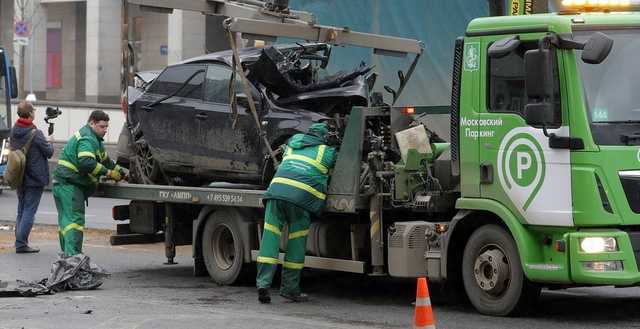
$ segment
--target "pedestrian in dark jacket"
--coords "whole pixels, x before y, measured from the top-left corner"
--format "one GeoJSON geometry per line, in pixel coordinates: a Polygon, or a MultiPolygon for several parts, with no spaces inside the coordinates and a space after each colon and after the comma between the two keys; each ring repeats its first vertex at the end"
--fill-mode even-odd
{"type": "Polygon", "coordinates": [[[19,117],[11,131],[10,140],[10,145],[12,149],[18,149],[24,146],[28,141],[32,133],[35,133],[32,143],[26,155],[26,164],[23,183],[17,188],[18,203],[15,234],[16,238],[15,245],[16,253],[32,253],[39,252],[38,248],[29,246],[28,241],[29,235],[32,228],[44,188],[49,182],[48,158],[52,157],[53,153],[52,136],[45,137],[42,131],[37,129],[33,122],[35,115],[35,109],[31,104],[23,101],[19,104],[17,113],[19,117]]]}

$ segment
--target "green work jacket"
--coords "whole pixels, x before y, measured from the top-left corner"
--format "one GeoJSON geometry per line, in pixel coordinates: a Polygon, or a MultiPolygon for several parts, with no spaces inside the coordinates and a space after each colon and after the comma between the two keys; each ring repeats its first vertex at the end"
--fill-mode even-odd
{"type": "Polygon", "coordinates": [[[297,134],[290,138],[285,149],[283,159],[264,197],[265,200],[272,199],[277,199],[290,202],[316,215],[321,214],[326,198],[329,172],[335,164],[336,152],[335,148],[324,144],[324,140],[314,135],[304,134],[297,134]]]}
{"type": "Polygon", "coordinates": [[[75,185],[81,189],[85,195],[85,199],[93,194],[98,184],[100,176],[106,175],[109,170],[117,170],[121,172],[121,168],[112,161],[106,153],[103,144],[103,139],[97,136],[89,125],[85,125],[71,137],[60,154],[57,166],[54,173],[54,182],[69,184],[75,185]]]}

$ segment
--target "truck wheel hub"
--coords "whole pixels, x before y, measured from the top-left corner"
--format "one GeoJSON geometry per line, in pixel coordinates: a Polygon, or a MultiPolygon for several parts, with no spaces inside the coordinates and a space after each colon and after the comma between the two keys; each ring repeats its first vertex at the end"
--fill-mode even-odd
{"type": "Polygon", "coordinates": [[[233,236],[230,230],[225,226],[220,225],[214,232],[213,237],[213,246],[215,246],[213,253],[215,261],[217,267],[223,270],[228,270],[233,266],[235,258],[235,245],[233,236]]]}
{"type": "Polygon", "coordinates": [[[499,249],[495,248],[491,248],[484,251],[477,257],[474,266],[474,276],[479,287],[486,292],[492,295],[500,295],[508,285],[508,281],[510,276],[510,271],[508,261],[503,252],[499,249]]]}

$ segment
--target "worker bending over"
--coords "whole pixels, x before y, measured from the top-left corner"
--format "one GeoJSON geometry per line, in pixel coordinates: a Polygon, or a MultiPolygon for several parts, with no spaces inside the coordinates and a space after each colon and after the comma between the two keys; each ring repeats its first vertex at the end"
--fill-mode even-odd
{"type": "Polygon", "coordinates": [[[300,292],[300,273],[304,266],[305,250],[311,215],[320,215],[325,204],[329,170],[335,165],[336,147],[330,146],[328,126],[324,123],[316,123],[311,126],[307,134],[296,134],[290,138],[284,151],[282,162],[270,184],[264,198],[266,205],[265,222],[259,255],[257,259],[257,286],[260,303],[267,303],[271,301],[269,290],[278,263],[279,247],[284,225],[288,225],[288,236],[281,283],[280,295],[295,302],[303,302],[308,300],[308,296],[300,292]]]}

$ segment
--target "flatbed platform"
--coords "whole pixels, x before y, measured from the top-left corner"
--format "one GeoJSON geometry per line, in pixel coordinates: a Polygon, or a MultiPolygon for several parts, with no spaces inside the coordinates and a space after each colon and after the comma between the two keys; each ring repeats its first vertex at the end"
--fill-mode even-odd
{"type": "Polygon", "coordinates": [[[120,199],[163,202],[205,205],[236,206],[258,208],[263,208],[262,197],[266,191],[261,189],[245,188],[248,185],[242,185],[226,184],[230,187],[193,187],[162,185],[154,185],[119,183],[101,183],[98,188],[95,196],[120,199]]]}
{"type": "MultiPolygon", "coordinates": [[[[118,199],[175,203],[202,205],[233,206],[240,207],[263,208],[263,195],[267,192],[261,186],[245,184],[213,183],[208,187],[194,187],[163,185],[153,185],[105,182],[99,185],[95,196],[118,199]]],[[[339,194],[328,193],[324,210],[331,212],[348,213],[355,213],[356,209],[355,199],[351,196],[339,194]]]]}

